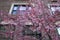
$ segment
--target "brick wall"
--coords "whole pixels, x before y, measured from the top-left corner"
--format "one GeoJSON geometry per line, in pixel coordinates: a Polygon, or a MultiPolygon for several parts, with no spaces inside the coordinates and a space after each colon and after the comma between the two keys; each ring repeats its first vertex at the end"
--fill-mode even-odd
{"type": "Polygon", "coordinates": [[[0,0],[0,10],[2,10],[6,12],[10,12],[9,11],[12,3],[19,2],[17,3],[22,2],[24,1],[24,2],[28,0],[0,0]]]}

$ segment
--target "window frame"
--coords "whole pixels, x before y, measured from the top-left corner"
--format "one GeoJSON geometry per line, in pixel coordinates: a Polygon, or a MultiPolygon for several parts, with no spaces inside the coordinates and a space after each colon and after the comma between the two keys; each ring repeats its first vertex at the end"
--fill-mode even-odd
{"type": "Polygon", "coordinates": [[[9,11],[9,14],[12,14],[13,9],[14,5],[29,5],[29,3],[12,3],[11,7],[9,11]]]}
{"type": "Polygon", "coordinates": [[[48,8],[50,9],[52,16],[54,14],[51,8],[52,7],[56,6],[54,7],[60,7],[60,4],[56,3],[52,3],[54,4],[48,4],[48,8]]]}

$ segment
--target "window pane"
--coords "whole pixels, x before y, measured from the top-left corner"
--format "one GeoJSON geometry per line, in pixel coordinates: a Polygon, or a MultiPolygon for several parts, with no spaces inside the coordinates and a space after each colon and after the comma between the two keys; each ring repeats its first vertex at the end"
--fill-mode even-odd
{"type": "Polygon", "coordinates": [[[51,7],[51,10],[54,11],[57,9],[55,7],[51,7]]]}
{"type": "Polygon", "coordinates": [[[60,11],[60,7],[55,7],[57,8],[55,9],[60,11]]]}
{"type": "Polygon", "coordinates": [[[13,10],[17,10],[18,8],[18,6],[14,6],[13,10]]]}
{"type": "Polygon", "coordinates": [[[32,8],[30,6],[28,10],[31,10],[32,8]]]}
{"type": "Polygon", "coordinates": [[[24,6],[20,6],[19,10],[26,10],[26,7],[24,6]]]}
{"type": "Polygon", "coordinates": [[[60,36],[60,28],[57,28],[58,33],[60,36]]]}
{"type": "Polygon", "coordinates": [[[13,9],[12,13],[15,14],[18,12],[14,10],[13,9]]]}

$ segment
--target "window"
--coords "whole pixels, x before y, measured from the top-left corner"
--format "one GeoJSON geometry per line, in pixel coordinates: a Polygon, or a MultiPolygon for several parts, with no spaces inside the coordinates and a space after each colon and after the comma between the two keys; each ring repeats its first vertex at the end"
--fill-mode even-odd
{"type": "Polygon", "coordinates": [[[19,13],[17,12],[19,11],[23,11],[23,12],[27,10],[31,10],[31,6],[29,5],[27,4],[29,3],[13,3],[12,5],[9,13],[12,14],[10,13],[15,14],[19,13]]]}
{"type": "Polygon", "coordinates": [[[60,35],[60,21],[56,21],[54,24],[58,27],[56,28],[59,35],[60,35]]]}
{"type": "Polygon", "coordinates": [[[26,5],[21,5],[19,8],[20,12],[22,10],[26,10],[26,8],[27,10],[26,5]]]}
{"type": "Polygon", "coordinates": [[[0,29],[0,31],[4,31],[5,29],[1,24],[0,29]]]}
{"type": "Polygon", "coordinates": [[[57,0],[51,0],[51,2],[57,2],[57,0]]]}
{"type": "Polygon", "coordinates": [[[56,10],[60,11],[60,7],[51,7],[51,11],[54,13],[56,10]]]}
{"type": "Polygon", "coordinates": [[[48,4],[48,8],[50,9],[51,13],[53,13],[54,15],[55,11],[59,10],[57,11],[60,11],[60,7],[59,4],[48,4]]]}
{"type": "Polygon", "coordinates": [[[57,28],[58,33],[60,36],[60,28],[57,28]]]}

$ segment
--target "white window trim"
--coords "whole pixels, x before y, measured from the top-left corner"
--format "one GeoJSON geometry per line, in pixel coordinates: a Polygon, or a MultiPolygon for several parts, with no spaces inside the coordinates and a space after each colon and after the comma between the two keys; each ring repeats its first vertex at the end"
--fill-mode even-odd
{"type": "Polygon", "coordinates": [[[10,13],[11,15],[14,5],[28,5],[30,3],[12,3],[11,7],[9,11],[9,15],[10,13]]]}

